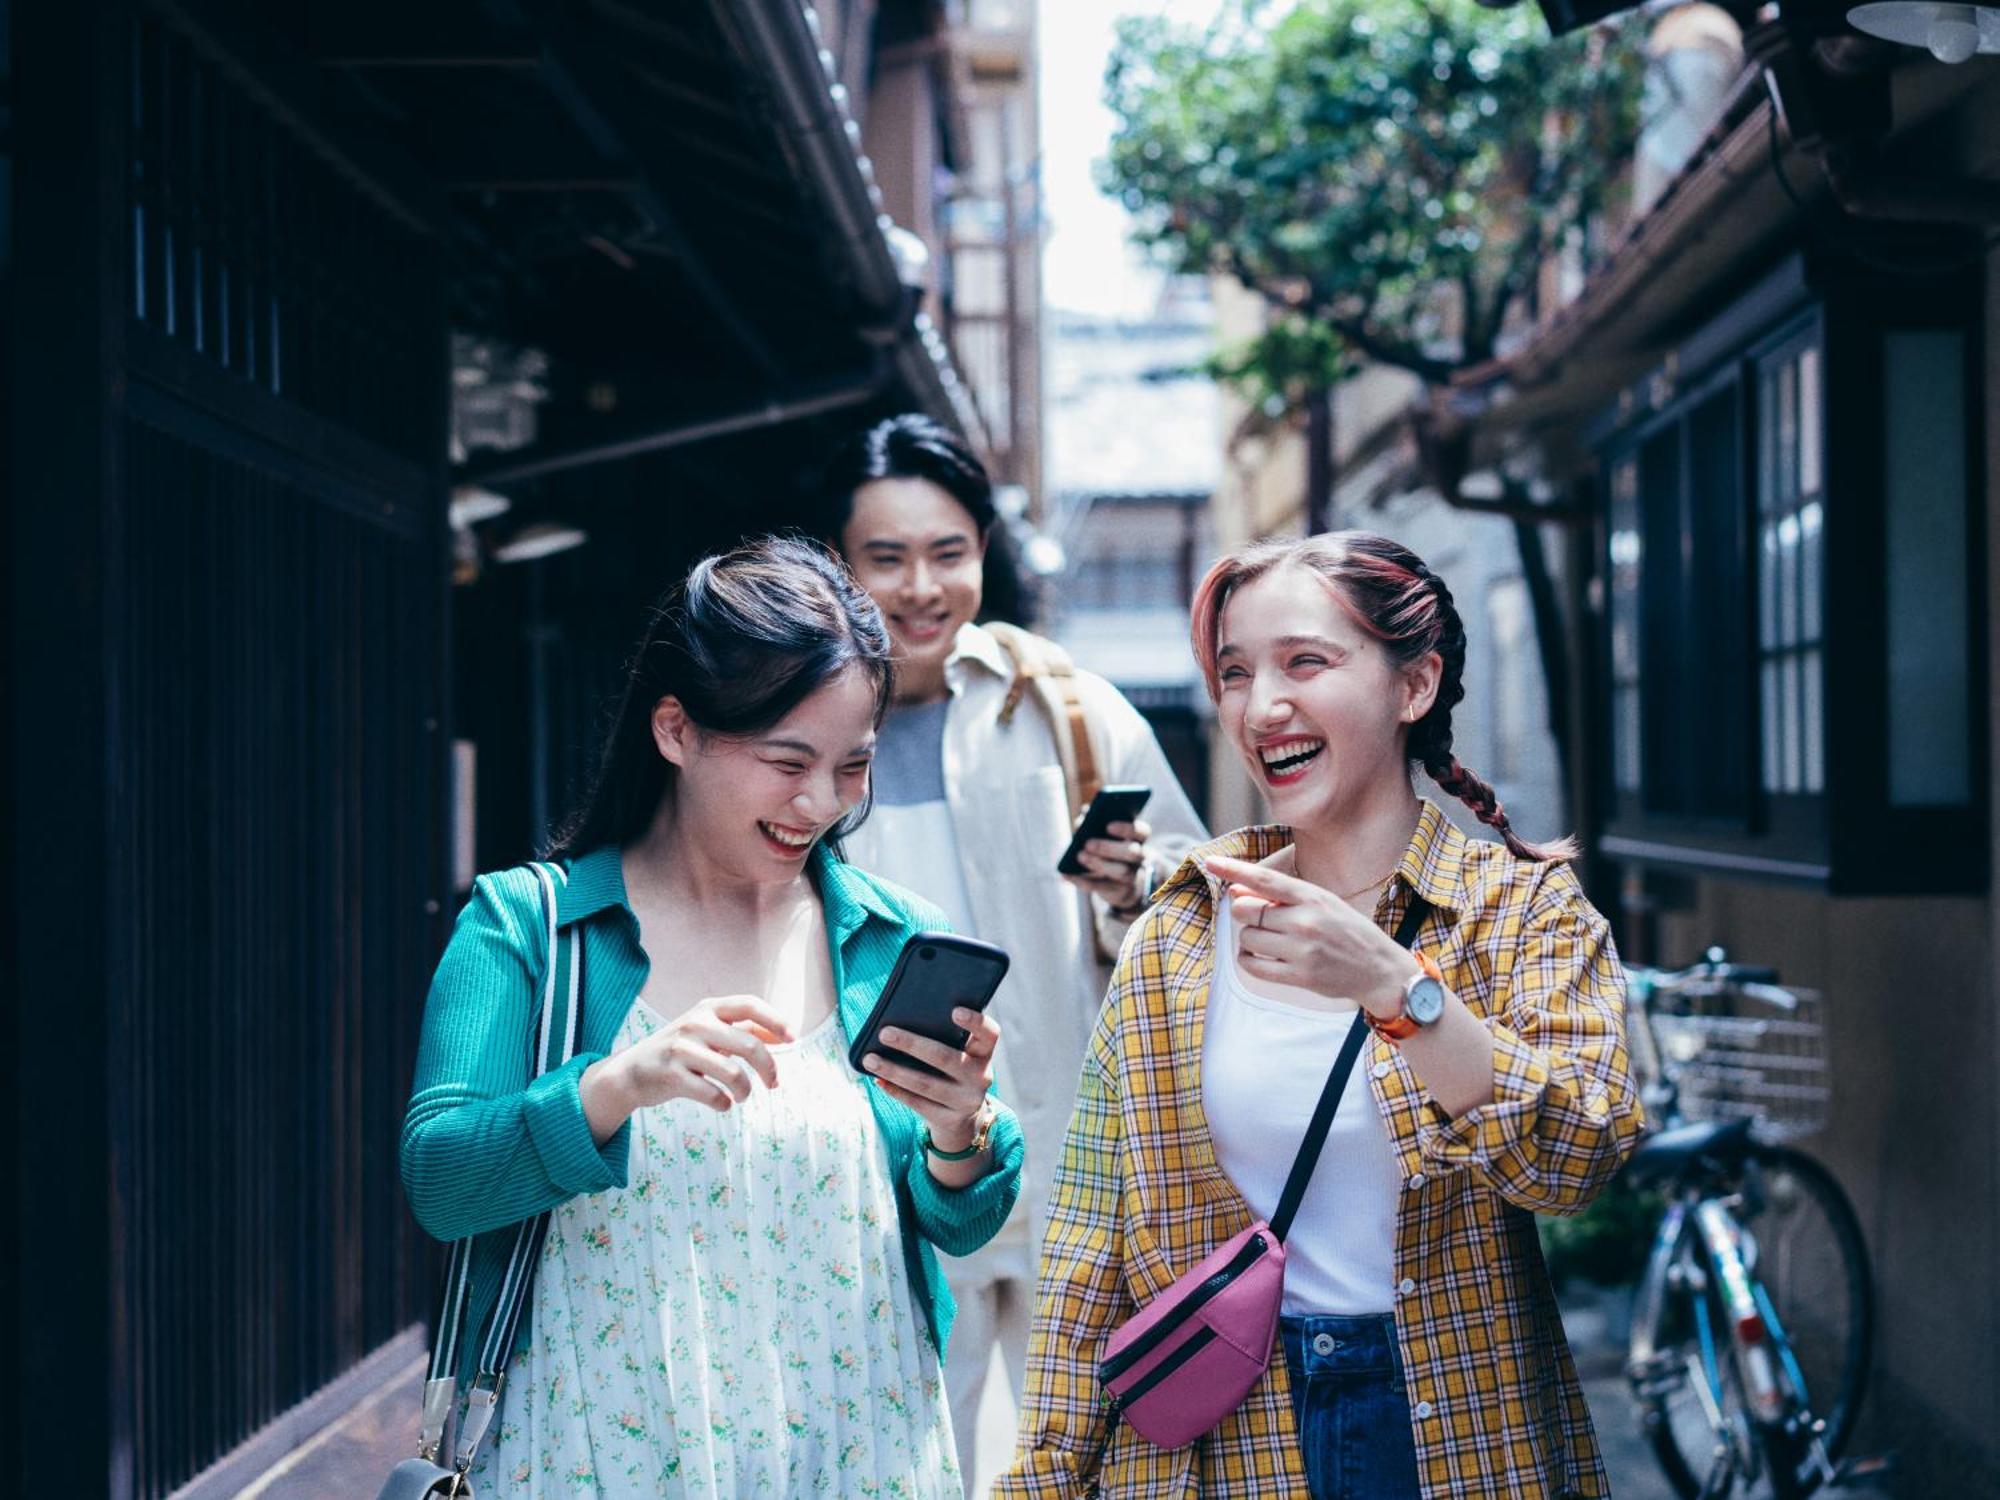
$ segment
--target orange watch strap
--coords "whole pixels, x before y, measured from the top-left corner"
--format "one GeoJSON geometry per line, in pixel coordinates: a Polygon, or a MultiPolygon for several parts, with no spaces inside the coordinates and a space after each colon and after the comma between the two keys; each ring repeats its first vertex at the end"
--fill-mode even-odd
{"type": "Polygon", "coordinates": [[[1386,1020],[1379,1019],[1369,1014],[1369,1023],[1379,1037],[1392,1043],[1397,1043],[1423,1029],[1406,1014],[1399,1010],[1397,1015],[1386,1020]]]}

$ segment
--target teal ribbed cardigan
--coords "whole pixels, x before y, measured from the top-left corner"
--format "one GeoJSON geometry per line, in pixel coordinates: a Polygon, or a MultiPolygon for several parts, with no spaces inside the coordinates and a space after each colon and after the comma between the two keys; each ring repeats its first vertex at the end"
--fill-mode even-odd
{"type": "MultiPolygon", "coordinates": [[[[529,1081],[529,1028],[544,969],[546,938],[537,879],[526,866],[479,877],[434,977],[426,1005],[414,1084],[401,1136],[400,1163],[405,1190],[417,1223],[441,1241],[475,1235],[463,1378],[470,1379],[479,1334],[496,1299],[512,1236],[498,1232],[578,1195],[625,1187],[630,1124],[621,1127],[601,1148],[593,1140],[578,1092],[581,1073],[609,1050],[650,969],[624,887],[619,850],[605,847],[576,859],[559,891],[558,921],[581,924],[583,1033],[578,1054],[565,1066],[529,1081]]],[[[993,1170],[964,1189],[945,1189],[926,1170],[922,1117],[873,1086],[867,1089],[895,1182],[906,1258],[925,1323],[942,1355],[955,1311],[932,1247],[963,1256],[987,1242],[1005,1222],[1017,1196],[1024,1146],[1017,1120],[1002,1106],[992,1132],[993,1170]]],[[[859,1033],[909,935],[947,926],[936,908],[839,860],[822,845],[808,866],[826,916],[840,1024],[850,1038],[859,1033]]],[[[523,1318],[520,1342],[525,1347],[531,1318],[523,1318]]]]}

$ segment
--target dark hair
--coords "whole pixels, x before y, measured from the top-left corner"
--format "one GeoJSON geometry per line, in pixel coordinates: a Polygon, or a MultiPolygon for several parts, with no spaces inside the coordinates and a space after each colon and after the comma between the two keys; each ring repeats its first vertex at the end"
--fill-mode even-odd
{"type": "Polygon", "coordinates": [[[940,487],[970,513],[982,541],[993,528],[996,518],[990,477],[974,453],[958,434],[927,416],[911,413],[886,419],[849,439],[828,463],[822,482],[823,504],[820,528],[837,548],[852,512],[855,493],[866,484],[883,479],[922,479],[940,487]]]}
{"type": "Polygon", "coordinates": [[[1516,856],[1535,861],[1568,860],[1578,853],[1573,839],[1546,845],[1531,844],[1516,833],[1491,787],[1462,765],[1453,754],[1452,710],[1464,695],[1465,631],[1448,587],[1413,552],[1387,537],[1347,530],[1299,539],[1263,541],[1226,556],[1211,568],[1196,591],[1192,607],[1193,650],[1213,700],[1218,695],[1217,658],[1221,614],[1230,597],[1243,586],[1285,565],[1303,566],[1319,576],[1360,627],[1385,645],[1395,666],[1406,669],[1433,651],[1440,656],[1442,671],[1433,705],[1409,730],[1405,753],[1448,793],[1467,805],[1481,822],[1495,829],[1516,856]]]}
{"type": "MultiPolygon", "coordinates": [[[[873,678],[878,727],[890,702],[892,663],[890,640],[878,609],[834,554],[818,544],[795,538],[767,538],[700,562],[659,603],[635,654],[593,786],[580,811],[553,843],[551,856],[572,856],[635,839],[646,831],[670,785],[670,768],[653,742],[652,712],[662,697],[675,696],[698,729],[718,736],[743,737],[765,732],[838,674],[858,665],[873,678]]],[[[858,828],[870,805],[866,799],[832,831],[836,840],[858,828]]]]}

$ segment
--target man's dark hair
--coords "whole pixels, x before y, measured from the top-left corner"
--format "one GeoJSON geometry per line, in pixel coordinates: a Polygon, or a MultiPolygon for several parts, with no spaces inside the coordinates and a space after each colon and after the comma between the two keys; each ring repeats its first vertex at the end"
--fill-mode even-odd
{"type": "Polygon", "coordinates": [[[983,466],[963,439],[947,427],[922,414],[903,414],[881,421],[845,443],[830,460],[822,483],[823,507],[820,517],[824,534],[837,548],[851,515],[855,493],[867,483],[887,479],[921,479],[940,487],[967,510],[984,540],[996,521],[991,481],[983,466]]]}

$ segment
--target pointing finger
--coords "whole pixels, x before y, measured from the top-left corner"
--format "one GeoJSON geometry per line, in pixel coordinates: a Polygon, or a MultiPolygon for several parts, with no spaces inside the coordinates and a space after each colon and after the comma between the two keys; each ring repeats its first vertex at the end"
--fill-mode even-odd
{"type": "Polygon", "coordinates": [[[1208,855],[1205,862],[1210,871],[1229,883],[1246,888],[1251,892],[1277,904],[1298,904],[1321,894],[1316,886],[1263,865],[1217,855],[1208,855]]]}
{"type": "Polygon", "coordinates": [[[967,1054],[959,1049],[933,1039],[895,1027],[884,1027],[878,1036],[882,1044],[947,1073],[955,1072],[965,1064],[967,1054]]]}

